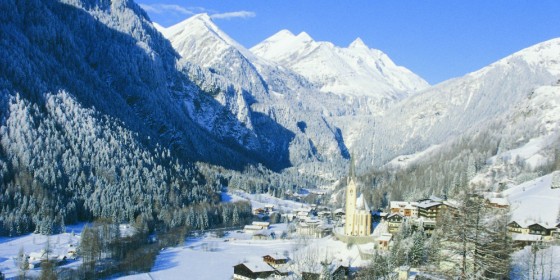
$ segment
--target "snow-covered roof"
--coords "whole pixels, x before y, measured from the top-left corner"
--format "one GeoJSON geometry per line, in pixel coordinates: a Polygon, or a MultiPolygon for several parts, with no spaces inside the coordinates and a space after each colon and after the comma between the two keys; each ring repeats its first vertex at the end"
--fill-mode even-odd
{"type": "Polygon", "coordinates": [[[391,201],[390,204],[390,208],[406,208],[410,209],[412,208],[416,208],[418,204],[418,202],[397,201],[391,201]]]}
{"type": "MultiPolygon", "coordinates": [[[[347,266],[343,265],[341,261],[338,261],[334,260],[329,264],[327,266],[328,270],[331,275],[340,267],[345,267],[347,266]]],[[[313,273],[318,274],[322,274],[324,270],[324,268],[322,264],[320,265],[314,265],[309,267],[305,270],[303,272],[313,273]]]]}
{"type": "Polygon", "coordinates": [[[252,261],[254,262],[249,262],[243,263],[243,265],[253,272],[271,272],[275,270],[275,269],[268,264],[263,261],[252,261]]]}
{"type": "Polygon", "coordinates": [[[383,235],[379,236],[378,241],[387,241],[387,242],[391,240],[392,238],[392,234],[381,234],[383,235]]]}
{"type": "Polygon", "coordinates": [[[363,194],[359,194],[361,195],[357,198],[356,205],[356,210],[365,210],[369,212],[370,210],[369,206],[368,206],[367,202],[364,197],[363,194]]]}
{"type": "Polygon", "coordinates": [[[449,199],[450,200],[443,201],[443,205],[444,204],[451,207],[455,208],[459,207],[460,203],[459,202],[455,200],[449,199]]]}
{"type": "Polygon", "coordinates": [[[254,221],[253,223],[252,221],[252,225],[261,226],[269,226],[270,224],[271,223],[267,222],[254,221]]]}
{"type": "Polygon", "coordinates": [[[388,214],[387,219],[389,219],[395,216],[398,216],[402,218],[405,217],[399,213],[393,213],[389,215],[388,214]]]}
{"type": "Polygon", "coordinates": [[[509,223],[516,223],[522,228],[526,228],[530,225],[528,224],[532,224],[532,222],[528,223],[523,221],[512,221],[509,223]]]}
{"type": "Polygon", "coordinates": [[[429,208],[443,204],[441,202],[431,201],[423,201],[419,203],[418,204],[418,208],[429,208]]]}
{"type": "Polygon", "coordinates": [[[273,253],[271,254],[270,254],[263,256],[263,258],[268,256],[274,259],[275,260],[287,260],[288,258],[288,257],[278,253],[273,253]]]}
{"type": "Polygon", "coordinates": [[[532,223],[528,225],[528,227],[535,226],[533,225],[538,225],[544,228],[549,229],[554,229],[556,228],[556,224],[550,224],[540,223],[536,222],[538,223],[532,223]]]}
{"type": "Polygon", "coordinates": [[[244,228],[244,230],[261,230],[262,228],[261,226],[251,225],[245,225],[244,228]]]}
{"type": "Polygon", "coordinates": [[[505,198],[493,197],[488,199],[489,203],[501,206],[509,206],[509,203],[507,199],[505,198]]]}
{"type": "Polygon", "coordinates": [[[120,236],[123,237],[129,237],[135,235],[138,231],[135,227],[129,224],[120,224],[119,226],[120,236]]]}

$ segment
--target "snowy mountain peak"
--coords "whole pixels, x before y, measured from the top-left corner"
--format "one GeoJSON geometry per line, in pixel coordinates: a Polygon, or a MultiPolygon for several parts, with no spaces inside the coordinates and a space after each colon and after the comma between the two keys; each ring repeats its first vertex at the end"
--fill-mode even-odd
{"type": "Polygon", "coordinates": [[[294,38],[295,36],[292,32],[286,29],[284,29],[280,31],[268,38],[267,40],[274,41],[279,41],[294,38]]]}
{"type": "Polygon", "coordinates": [[[367,96],[382,102],[401,99],[409,94],[428,87],[428,83],[407,69],[396,65],[382,52],[368,47],[359,37],[347,48],[338,47],[329,42],[316,42],[307,33],[303,32],[294,37],[288,36],[283,31],[267,39],[250,49],[252,53],[269,61],[277,63],[305,77],[319,88],[323,92],[329,92],[341,95],[357,97],[367,96]]]}
{"type": "Polygon", "coordinates": [[[307,33],[306,32],[302,32],[300,33],[296,36],[296,37],[303,42],[312,42],[314,41],[312,37],[307,33]]]}
{"type": "Polygon", "coordinates": [[[348,48],[353,49],[364,48],[369,49],[369,47],[364,43],[360,37],[358,37],[350,44],[348,48]]]}
{"type": "Polygon", "coordinates": [[[190,18],[192,20],[199,20],[213,24],[213,22],[210,16],[206,13],[200,13],[195,15],[190,18]]]}
{"type": "Polygon", "coordinates": [[[220,59],[220,55],[223,55],[226,50],[232,48],[242,53],[246,57],[253,57],[252,53],[238,43],[221,30],[212,20],[208,14],[203,13],[195,15],[171,27],[162,30],[163,35],[170,40],[173,46],[182,57],[188,60],[192,61],[205,67],[209,67],[214,59],[220,59]]]}

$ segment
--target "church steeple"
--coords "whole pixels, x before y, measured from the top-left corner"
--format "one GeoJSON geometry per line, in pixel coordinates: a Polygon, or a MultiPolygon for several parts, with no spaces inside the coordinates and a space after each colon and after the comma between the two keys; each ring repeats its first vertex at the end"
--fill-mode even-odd
{"type": "Polygon", "coordinates": [[[355,179],[355,160],[354,153],[352,152],[350,160],[350,164],[348,177],[348,181],[355,179]]]}

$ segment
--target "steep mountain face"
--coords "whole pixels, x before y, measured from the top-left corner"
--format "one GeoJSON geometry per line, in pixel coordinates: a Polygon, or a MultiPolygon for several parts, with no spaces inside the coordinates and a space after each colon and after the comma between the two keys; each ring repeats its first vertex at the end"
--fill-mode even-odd
{"type": "Polygon", "coordinates": [[[34,229],[44,233],[57,232],[66,223],[97,217],[110,217],[117,221],[131,221],[138,219],[148,223],[165,220],[166,226],[172,226],[171,213],[194,203],[214,201],[214,192],[218,190],[199,173],[191,161],[199,160],[239,170],[249,163],[273,161],[238,143],[228,134],[218,134],[195,121],[210,115],[220,115],[220,124],[227,127],[232,134],[243,135],[245,126],[237,117],[191,80],[185,65],[177,63],[179,57],[170,44],[154,28],[144,12],[134,2],[127,0],[105,1],[88,0],[46,1],[14,1],[0,1],[0,89],[0,234],[19,234],[34,229]]]}
{"type": "Polygon", "coordinates": [[[276,156],[275,159],[285,167],[325,161],[337,163],[348,157],[348,152],[339,128],[335,127],[329,120],[330,116],[353,114],[355,109],[354,105],[333,94],[319,94],[318,90],[303,77],[292,71],[255,56],[224,33],[213,23],[208,15],[203,14],[192,17],[174,26],[160,30],[170,41],[181,56],[184,63],[200,67],[196,72],[202,88],[216,88],[215,100],[230,110],[246,128],[254,134],[261,148],[271,150],[279,148],[289,150],[289,158],[276,156]],[[278,124],[287,129],[286,134],[279,133],[271,128],[278,124]],[[268,116],[271,120],[261,119],[262,115],[268,116]]]}
{"type": "MultiPolygon", "coordinates": [[[[560,76],[558,55],[560,51],[560,39],[553,39],[522,50],[489,66],[460,78],[448,81],[421,92],[397,105],[394,110],[376,121],[376,129],[368,135],[364,135],[353,145],[365,147],[375,147],[376,158],[383,158],[375,162],[377,166],[383,166],[388,160],[392,160],[382,168],[381,179],[371,176],[366,180],[381,181],[378,193],[389,192],[396,200],[405,197],[420,197],[432,194],[440,195],[456,193],[470,184],[485,190],[498,191],[560,169],[560,150],[557,145],[560,140],[560,128],[558,124],[560,117],[560,76]]],[[[371,162],[372,148],[369,152],[360,154],[362,162],[371,162]]]]}
{"type": "MultiPolygon", "coordinates": [[[[423,91],[405,100],[394,107],[379,121],[381,136],[379,140],[386,141],[392,145],[394,153],[407,153],[425,149],[431,145],[440,143],[451,137],[459,136],[470,129],[475,128],[486,122],[504,115],[513,108],[527,103],[527,97],[538,87],[556,84],[560,78],[560,61],[558,55],[560,51],[560,39],[544,42],[518,52],[478,71],[469,74],[463,77],[447,81],[423,91]]],[[[391,154],[388,158],[398,155],[391,154]]]]}
{"type": "Polygon", "coordinates": [[[3,20],[3,34],[7,39],[3,41],[2,64],[3,82],[11,93],[19,92],[24,97],[40,103],[43,98],[42,94],[46,92],[57,92],[63,88],[76,97],[80,103],[88,107],[95,107],[99,112],[119,119],[130,129],[138,133],[147,144],[154,141],[172,149],[179,158],[194,160],[203,160],[236,168],[252,160],[245,155],[246,148],[233,142],[226,137],[216,137],[192,121],[191,115],[200,114],[196,110],[199,104],[205,104],[224,115],[222,121],[233,128],[242,126],[235,117],[223,110],[210,96],[199,89],[177,65],[177,55],[171,46],[153,27],[143,11],[133,1],[114,1],[108,2],[88,1],[48,2],[32,1],[27,4],[6,2],[6,12],[15,5],[17,10],[32,11],[28,14],[8,13],[3,20]],[[49,17],[40,14],[34,10],[44,11],[49,17]]]}
{"type": "Polygon", "coordinates": [[[305,32],[295,35],[287,30],[283,30],[251,48],[251,52],[258,56],[277,63],[298,73],[307,78],[323,92],[327,92],[354,97],[366,96],[374,99],[378,102],[389,102],[402,99],[412,93],[424,89],[429,86],[427,82],[404,67],[395,65],[386,54],[378,50],[368,48],[359,37],[346,48],[337,47],[329,42],[316,42],[305,32]]]}

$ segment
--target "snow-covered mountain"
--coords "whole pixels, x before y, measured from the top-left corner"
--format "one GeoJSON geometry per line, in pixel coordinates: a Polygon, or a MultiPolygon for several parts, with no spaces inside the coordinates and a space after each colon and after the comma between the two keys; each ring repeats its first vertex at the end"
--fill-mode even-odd
{"type": "Polygon", "coordinates": [[[266,149],[277,147],[288,147],[290,151],[289,164],[294,166],[326,160],[341,163],[343,158],[348,157],[348,152],[339,128],[333,125],[329,118],[333,116],[354,114],[358,111],[369,113],[366,105],[361,109],[358,101],[347,102],[346,98],[329,93],[323,94],[304,77],[291,70],[256,56],[232,39],[215,25],[207,14],[200,14],[192,17],[174,26],[159,30],[168,38],[182,58],[181,62],[199,66],[202,72],[196,80],[202,82],[202,88],[216,88],[215,100],[236,115],[257,138],[260,146],[266,149]],[[279,125],[294,135],[286,138],[269,128],[273,125],[279,125]],[[270,121],[259,119],[263,115],[268,116],[270,121]]]}
{"type": "MultiPolygon", "coordinates": [[[[550,168],[559,135],[560,39],[551,40],[521,51],[471,74],[430,87],[414,74],[393,64],[382,52],[368,48],[359,39],[346,49],[323,42],[315,42],[305,33],[296,36],[284,30],[249,51],[219,29],[207,15],[198,15],[168,29],[152,25],[144,11],[131,0],[98,1],[94,0],[33,1],[0,1],[0,11],[7,11],[0,27],[0,140],[0,186],[3,194],[0,233],[17,234],[31,230],[32,225],[46,231],[56,231],[64,222],[111,216],[124,221],[138,216],[172,218],[172,208],[212,199],[220,180],[210,171],[205,179],[194,161],[240,170],[251,164],[261,164],[276,171],[289,169],[267,185],[284,187],[285,179],[294,176],[334,179],[344,175],[350,150],[357,152],[361,172],[405,154],[413,154],[432,147],[425,155],[436,155],[439,149],[448,149],[448,142],[462,138],[462,142],[483,132],[490,135],[482,162],[492,166],[526,161],[525,169],[550,168]],[[170,209],[155,209],[150,205],[137,208],[133,201],[154,201],[159,205],[173,196],[170,209]],[[310,67],[323,70],[315,77],[310,67]]],[[[457,144],[460,154],[476,153],[457,144]]]]}
{"type": "MultiPolygon", "coordinates": [[[[256,154],[244,147],[208,131],[193,120],[197,107],[212,108],[218,112],[220,107],[180,69],[177,55],[171,45],[152,25],[144,11],[131,0],[96,1],[88,0],[33,1],[0,1],[0,10],[4,12],[0,26],[0,89],[0,219],[0,235],[12,235],[35,231],[48,234],[62,230],[65,224],[98,218],[110,218],[117,222],[131,221],[138,217],[146,222],[171,225],[170,212],[198,202],[211,202],[218,189],[208,184],[193,161],[203,161],[232,168],[241,168],[247,163],[261,162],[256,154]]],[[[223,111],[221,121],[233,130],[241,126],[234,116],[223,111]]]]}
{"type": "MultiPolygon", "coordinates": [[[[401,155],[412,154],[462,135],[499,118],[511,128],[509,116],[526,101],[531,92],[539,87],[553,84],[558,80],[557,41],[553,40],[526,49],[473,73],[432,86],[405,68],[397,66],[382,52],[368,47],[358,38],[347,48],[337,47],[327,42],[315,42],[305,31],[297,36],[286,30],[281,31],[249,50],[240,45],[217,27],[208,15],[195,16],[169,28],[159,28],[170,41],[185,63],[196,65],[198,76],[194,79],[205,88],[213,88],[217,92],[213,97],[243,123],[249,134],[254,135],[260,147],[274,147],[281,138],[267,132],[270,123],[258,121],[260,127],[254,127],[256,114],[265,115],[292,134],[293,138],[284,138],[282,146],[289,146],[289,165],[301,167],[305,164],[325,160],[337,162],[337,166],[344,162],[342,155],[349,149],[359,151],[363,168],[384,163],[401,155]],[[223,91],[230,87],[233,91],[223,91]]],[[[222,127],[223,133],[229,133],[227,127],[222,127]]],[[[237,141],[246,146],[242,140],[237,141]]]]}
{"type": "MultiPolygon", "coordinates": [[[[377,120],[378,128],[375,132],[378,136],[376,145],[385,152],[384,159],[388,160],[402,154],[411,154],[425,149],[433,145],[441,143],[451,138],[460,136],[471,129],[482,129],[486,123],[513,113],[513,110],[528,106],[535,102],[529,102],[529,98],[539,87],[556,85],[560,78],[560,38],[541,43],[520,51],[479,70],[458,78],[452,79],[426,89],[404,100],[393,107],[383,116],[377,120]]],[[[374,137],[370,134],[364,134],[360,145],[367,147],[373,146],[371,141],[374,137]]],[[[514,127],[517,122],[513,119],[504,120],[508,125],[514,127]]],[[[540,108],[532,108],[531,111],[538,112],[540,108]]]]}
{"type": "Polygon", "coordinates": [[[369,48],[359,37],[346,48],[338,47],[329,42],[316,42],[305,32],[295,35],[287,30],[283,30],[258,44],[250,49],[255,55],[277,63],[300,74],[308,79],[324,92],[331,92],[336,94],[357,97],[367,96],[380,101],[388,101],[399,100],[411,94],[429,86],[427,82],[404,67],[395,65],[393,61],[381,51],[369,48]]]}

